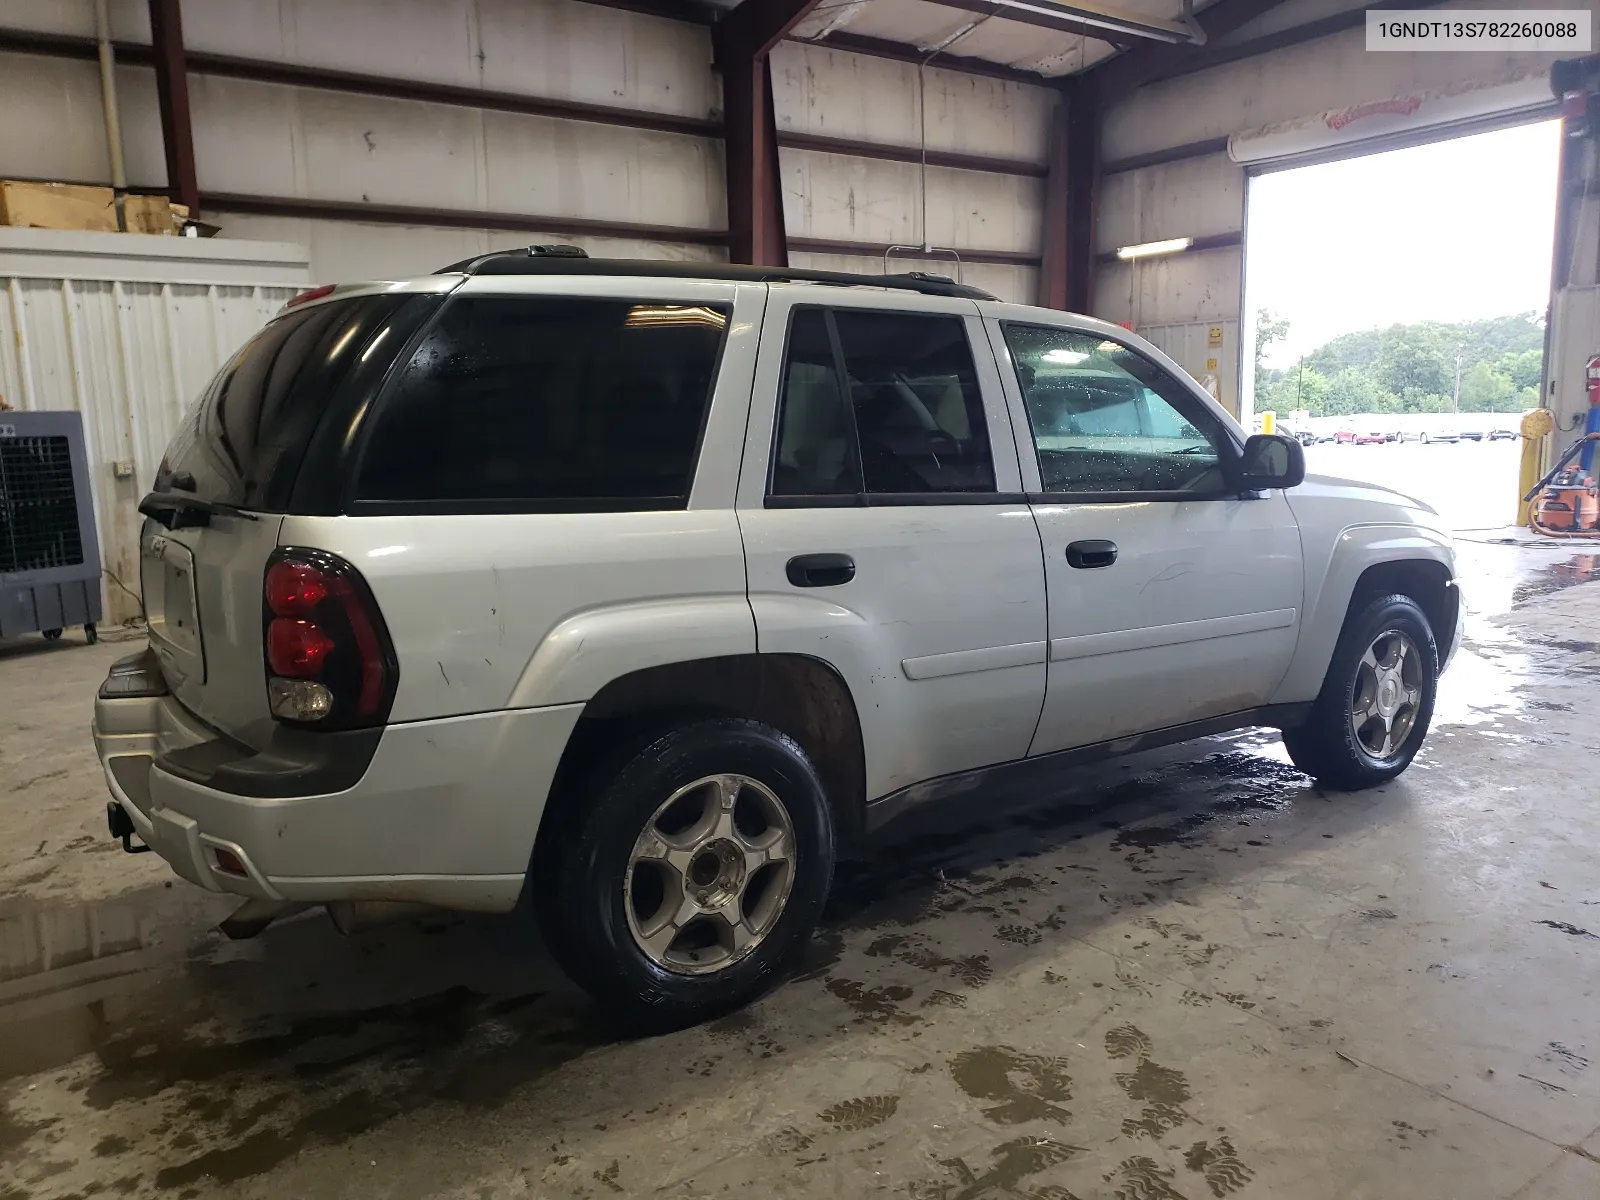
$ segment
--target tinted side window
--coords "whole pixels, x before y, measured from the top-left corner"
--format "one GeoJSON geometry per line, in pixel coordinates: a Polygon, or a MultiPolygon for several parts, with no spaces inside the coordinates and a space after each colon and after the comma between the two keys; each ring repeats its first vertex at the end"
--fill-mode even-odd
{"type": "Polygon", "coordinates": [[[802,308],[791,319],[771,492],[781,496],[871,494],[881,495],[995,491],[995,476],[981,394],[963,320],[957,316],[802,308]],[[840,360],[848,386],[840,386],[840,360]]]}
{"type": "Polygon", "coordinates": [[[790,328],[780,404],[780,423],[772,476],[772,494],[783,496],[828,495],[855,495],[862,490],[858,459],[839,381],[826,313],[819,309],[797,309],[790,328]]]}
{"type": "Polygon", "coordinates": [[[1095,335],[1044,327],[1006,325],[1005,335],[1031,423],[1044,491],[1068,493],[1171,492],[1200,497],[1225,494],[1226,485],[1221,466],[1223,433],[1182,385],[1128,347],[1095,335]]]}
{"type": "Polygon", "coordinates": [[[568,510],[681,507],[686,501],[729,311],[724,309],[606,299],[467,297],[450,301],[383,399],[359,469],[356,497],[365,501],[482,503],[568,510]]]}
{"type": "Polygon", "coordinates": [[[958,316],[842,310],[834,310],[856,418],[864,478],[868,493],[993,492],[996,485],[980,390],[964,323],[958,316]]]}

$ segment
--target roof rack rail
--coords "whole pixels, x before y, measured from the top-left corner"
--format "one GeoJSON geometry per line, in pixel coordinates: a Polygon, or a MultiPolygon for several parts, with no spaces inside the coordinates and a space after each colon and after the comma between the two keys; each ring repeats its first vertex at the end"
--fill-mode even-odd
{"type": "Polygon", "coordinates": [[[946,276],[924,271],[879,275],[738,264],[635,259],[591,259],[577,247],[555,246],[534,246],[490,253],[447,266],[435,273],[475,275],[578,275],[719,280],[774,283],[801,282],[850,287],[875,287],[978,300],[996,300],[995,296],[978,288],[952,281],[946,276]]]}

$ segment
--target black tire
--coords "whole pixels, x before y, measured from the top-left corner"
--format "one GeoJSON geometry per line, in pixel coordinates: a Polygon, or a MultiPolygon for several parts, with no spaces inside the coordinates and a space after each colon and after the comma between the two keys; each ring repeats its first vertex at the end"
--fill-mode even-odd
{"type": "Polygon", "coordinates": [[[86,644],[93,645],[97,643],[98,639],[98,632],[95,624],[91,623],[83,626],[86,644]]]}
{"type": "Polygon", "coordinates": [[[58,640],[62,637],[63,631],[60,627],[53,629],[48,629],[41,631],[44,639],[51,641],[58,640]]]}
{"type": "Polygon", "coordinates": [[[641,1032],[660,1032],[697,1023],[746,1004],[775,985],[806,944],[819,919],[831,885],[836,851],[832,819],[820,778],[796,741],[769,726],[747,719],[709,718],[648,734],[636,740],[551,802],[560,806],[543,822],[531,869],[530,889],[543,934],[559,964],[615,1019],[641,1032]],[[648,955],[635,936],[626,891],[635,844],[668,798],[697,780],[736,773],[759,783],[780,802],[791,826],[794,848],[786,898],[757,943],[719,968],[698,975],[672,969],[648,955]]]}
{"type": "MultiPolygon", "coordinates": [[[[1294,764],[1326,785],[1341,790],[1353,791],[1374,787],[1398,776],[1410,765],[1426,736],[1434,709],[1438,676],[1438,650],[1429,620],[1415,600],[1399,593],[1376,597],[1348,617],[1332,656],[1324,684],[1304,726],[1283,732],[1285,745],[1294,764]],[[1364,742],[1351,715],[1357,700],[1357,686],[1362,680],[1362,658],[1370,647],[1396,633],[1407,638],[1418,653],[1416,686],[1421,694],[1407,729],[1387,755],[1379,756],[1364,742]]],[[[1372,725],[1370,737],[1376,740],[1378,726],[1372,725]]]]}

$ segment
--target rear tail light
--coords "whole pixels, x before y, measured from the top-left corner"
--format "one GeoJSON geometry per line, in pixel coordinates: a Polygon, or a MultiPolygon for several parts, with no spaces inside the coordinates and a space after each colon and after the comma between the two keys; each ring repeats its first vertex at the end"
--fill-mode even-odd
{"type": "Polygon", "coordinates": [[[323,729],[348,729],[381,725],[388,715],[398,680],[398,667],[388,634],[372,594],[355,567],[334,555],[315,550],[288,548],[277,551],[268,564],[264,581],[263,632],[269,706],[277,719],[323,729]]]}

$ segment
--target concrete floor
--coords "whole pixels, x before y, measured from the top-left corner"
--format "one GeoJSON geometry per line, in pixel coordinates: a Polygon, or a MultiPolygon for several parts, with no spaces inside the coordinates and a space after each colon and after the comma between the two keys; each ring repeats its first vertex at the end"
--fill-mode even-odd
{"type": "Polygon", "coordinates": [[[323,1197],[906,1196],[923,1200],[1259,1197],[1584,1198],[1600,1194],[1600,921],[1594,732],[1600,713],[1599,547],[1498,545],[1463,542],[1473,621],[1424,755],[1401,781],[1362,796],[1324,795],[1285,764],[1277,738],[1258,732],[1201,742],[1081,773],[1072,792],[1025,809],[924,815],[883,842],[872,861],[847,866],[805,972],[749,1011],[689,1032],[647,1041],[614,1041],[546,960],[525,920],[438,918],[341,939],[317,913],[277,926],[253,942],[228,943],[209,929],[230,905],[171,878],[154,856],[126,857],[104,840],[102,783],[86,735],[93,689],[123,645],[0,646],[0,830],[0,1197],[137,1196],[323,1197]]]}

